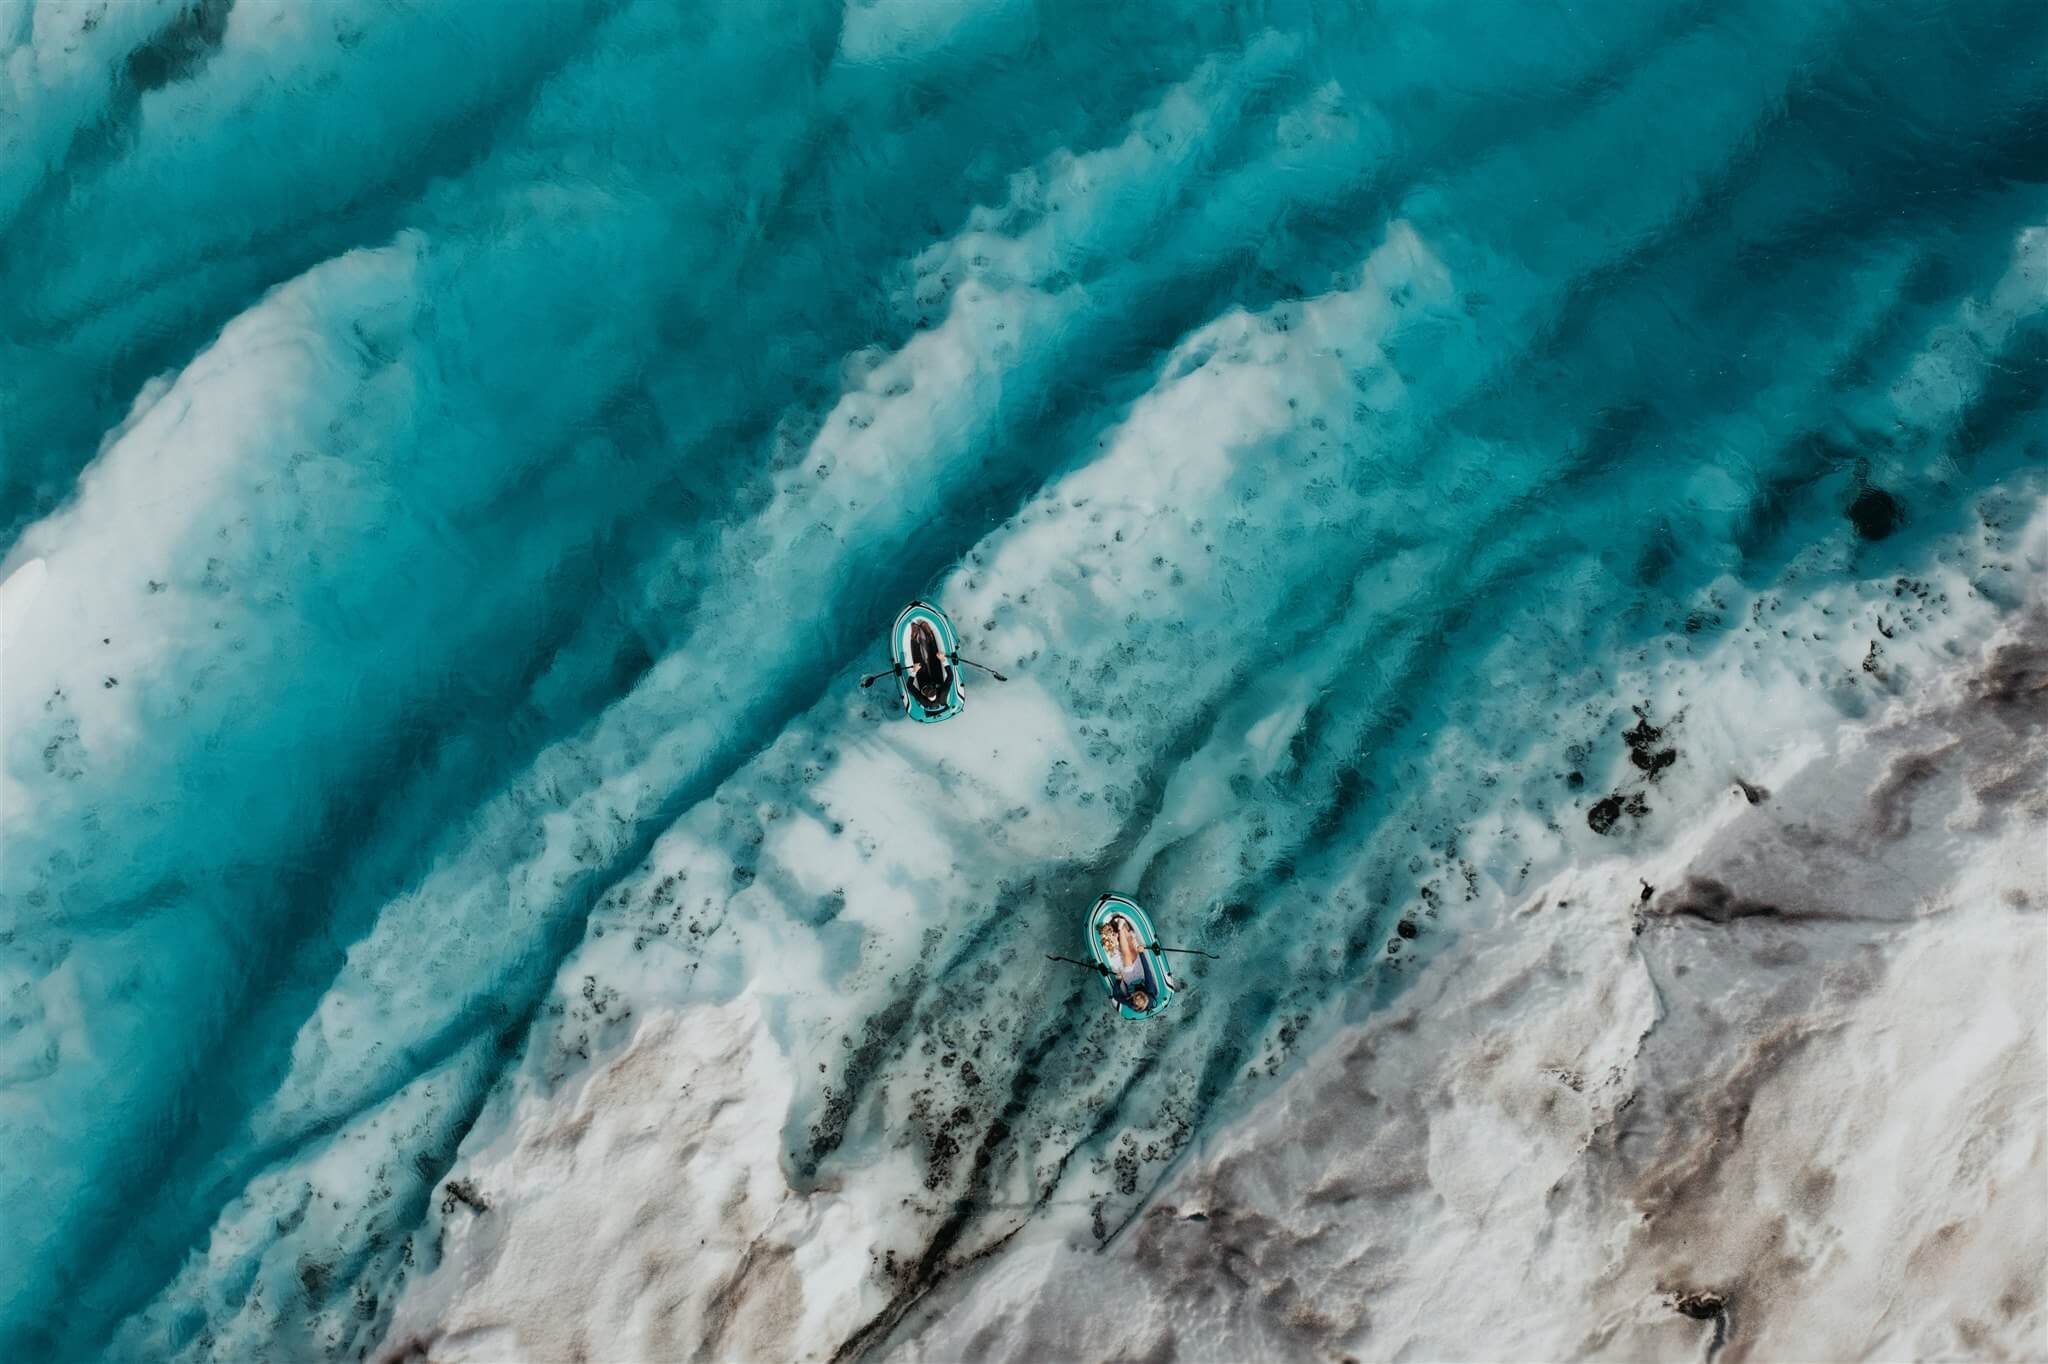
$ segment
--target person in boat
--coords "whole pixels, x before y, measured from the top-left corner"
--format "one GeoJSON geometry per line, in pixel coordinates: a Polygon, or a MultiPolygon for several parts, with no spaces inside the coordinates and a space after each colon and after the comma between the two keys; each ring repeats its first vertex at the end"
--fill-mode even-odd
{"type": "Polygon", "coordinates": [[[958,688],[956,666],[975,667],[999,683],[1009,680],[1003,672],[958,655],[956,639],[951,652],[943,641],[952,634],[951,624],[935,608],[924,602],[913,602],[898,616],[890,648],[893,667],[860,678],[860,687],[866,689],[884,677],[900,677],[905,705],[914,716],[921,709],[926,720],[941,720],[957,712],[963,699],[958,688]]]}
{"type": "Polygon", "coordinates": [[[952,672],[935,631],[927,620],[919,619],[912,622],[909,634],[909,670],[907,678],[912,693],[929,709],[937,710],[945,706],[950,689],[952,672]]]}
{"type": "Polygon", "coordinates": [[[1159,992],[1150,962],[1138,933],[1127,916],[1117,913],[1101,925],[1101,939],[1105,959],[1112,974],[1113,998],[1141,1013],[1147,1011],[1159,992]]]}

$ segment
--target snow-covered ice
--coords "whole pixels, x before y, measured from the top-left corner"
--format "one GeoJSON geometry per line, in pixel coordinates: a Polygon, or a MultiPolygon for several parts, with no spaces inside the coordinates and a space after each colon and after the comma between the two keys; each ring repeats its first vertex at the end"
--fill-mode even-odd
{"type": "MultiPolygon", "coordinates": [[[[792,1177],[782,1149],[800,1048],[777,1039],[778,987],[748,987],[727,1003],[640,1008],[586,1069],[553,1094],[532,1091],[499,1111],[456,1169],[478,1200],[443,1203],[444,1261],[400,1303],[382,1358],[447,1360],[664,1357],[986,1359],[2034,1357],[2048,1321],[2048,712],[2048,516],[2037,515],[2011,547],[2030,597],[1982,649],[1949,641],[1898,665],[1877,649],[1863,678],[1893,691],[1867,720],[1816,723],[1799,671],[1743,661],[1739,639],[1662,682],[1683,705],[1690,789],[1668,845],[1569,861],[1537,886],[1467,904],[1453,938],[1386,1008],[1328,1033],[1280,1086],[1183,1156],[1130,1220],[1105,1239],[1095,1200],[1115,1179],[1079,1175],[985,1243],[918,1282],[891,1212],[927,1187],[925,1165],[881,1129],[827,1181],[792,1177]]],[[[1894,618],[1963,579],[1868,584],[1805,602],[1804,619],[1871,605],[1894,618]]],[[[823,865],[807,845],[791,865],[823,865]]]]}

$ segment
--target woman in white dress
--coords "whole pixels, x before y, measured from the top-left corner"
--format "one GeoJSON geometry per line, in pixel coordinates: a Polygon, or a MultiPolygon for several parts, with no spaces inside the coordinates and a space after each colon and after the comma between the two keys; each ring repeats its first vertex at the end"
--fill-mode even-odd
{"type": "Polygon", "coordinates": [[[1101,938],[1106,961],[1112,971],[1117,1001],[1127,1003],[1140,1013],[1148,1011],[1156,994],[1156,987],[1141,938],[1127,916],[1117,913],[1101,925],[1101,938]]]}

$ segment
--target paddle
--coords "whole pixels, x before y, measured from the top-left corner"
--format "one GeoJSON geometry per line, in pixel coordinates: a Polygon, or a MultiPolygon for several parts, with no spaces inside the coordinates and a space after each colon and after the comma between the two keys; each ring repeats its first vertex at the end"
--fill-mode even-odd
{"type": "Polygon", "coordinates": [[[897,674],[902,671],[902,665],[898,664],[890,669],[865,676],[860,681],[860,686],[864,689],[869,688],[874,682],[882,677],[897,674]]]}

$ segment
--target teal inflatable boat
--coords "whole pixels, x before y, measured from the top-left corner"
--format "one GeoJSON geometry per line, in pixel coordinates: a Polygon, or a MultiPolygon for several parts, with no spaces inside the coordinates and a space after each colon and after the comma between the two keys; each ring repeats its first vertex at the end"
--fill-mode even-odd
{"type": "Polygon", "coordinates": [[[1154,931],[1146,912],[1132,900],[1106,893],[1095,904],[1087,920],[1092,959],[1103,975],[1104,984],[1124,1018],[1141,1019],[1159,1016],[1171,1005],[1177,991],[1158,948],[1154,931]]]}
{"type": "Polygon", "coordinates": [[[922,601],[913,601],[900,612],[891,631],[891,655],[901,687],[906,713],[919,722],[936,723],[955,716],[965,708],[957,663],[958,637],[947,614],[922,601]]]}
{"type": "Polygon", "coordinates": [[[980,669],[999,681],[1007,681],[1005,675],[985,665],[960,657],[958,636],[949,617],[935,606],[922,601],[912,601],[897,617],[890,634],[891,669],[861,678],[863,689],[882,677],[893,675],[898,678],[906,714],[919,723],[938,723],[961,713],[965,706],[959,671],[961,665],[980,669]]]}

